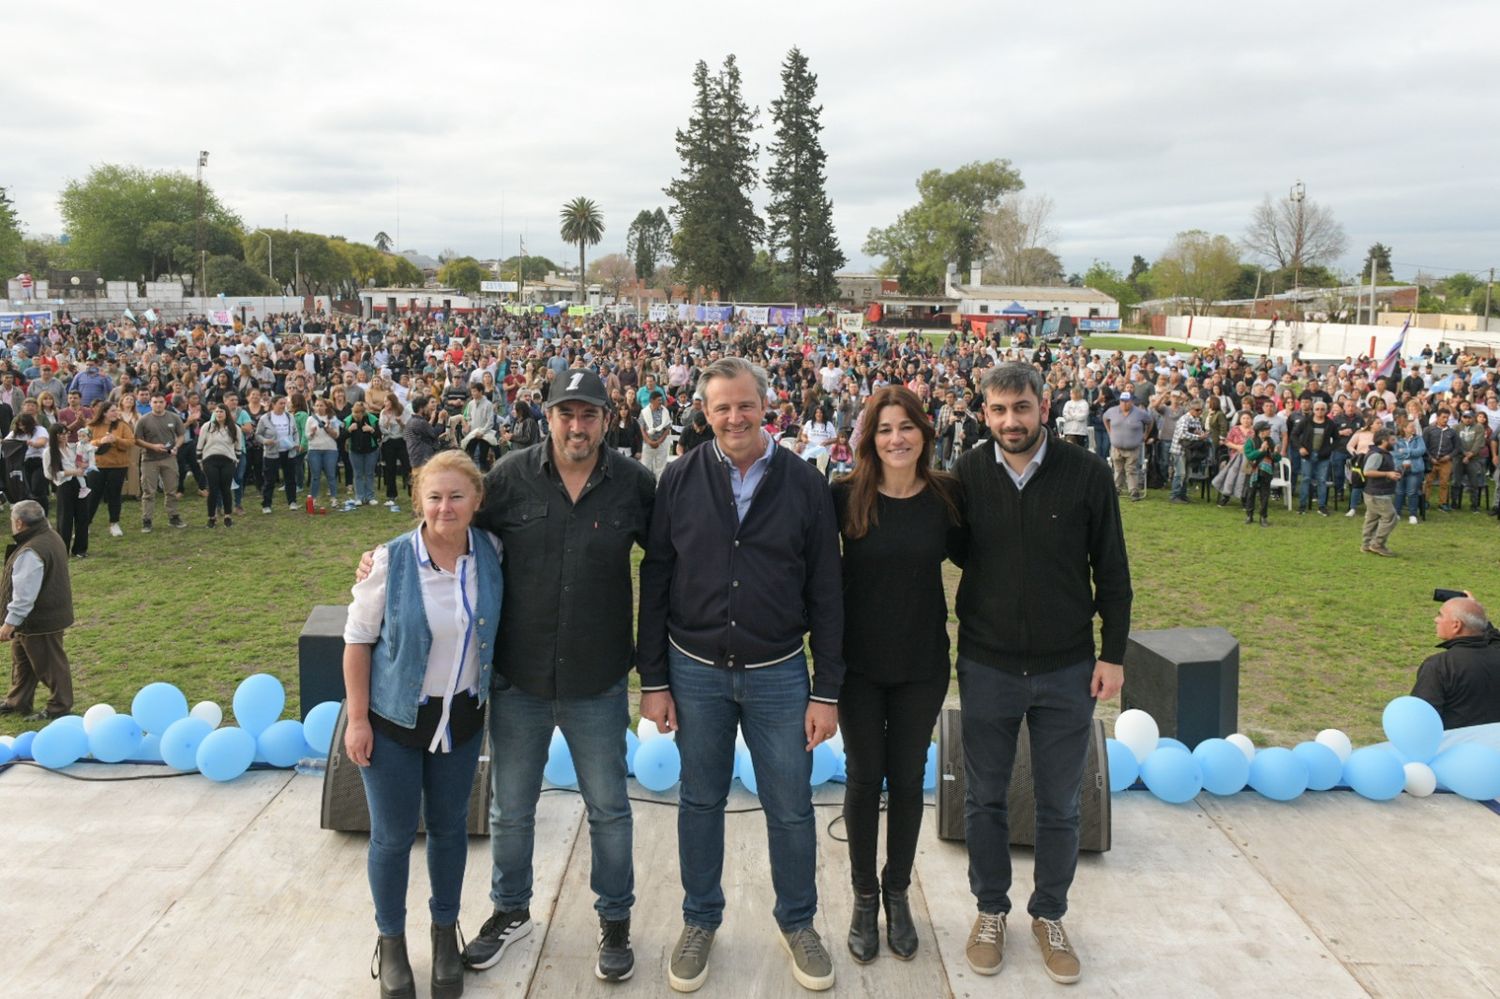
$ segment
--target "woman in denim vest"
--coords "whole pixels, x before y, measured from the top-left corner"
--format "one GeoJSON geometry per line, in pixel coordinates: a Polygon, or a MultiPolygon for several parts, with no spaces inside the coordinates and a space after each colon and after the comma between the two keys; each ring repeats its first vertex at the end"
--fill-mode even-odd
{"type": "Polygon", "coordinates": [[[493,536],[470,525],[482,499],[482,480],[471,459],[460,450],[438,454],[414,474],[413,495],[421,524],[376,550],[370,575],[354,586],[345,633],[344,675],[347,693],[346,754],[361,768],[371,819],[368,871],[379,937],[376,953],[382,998],[414,997],[414,979],[407,955],[405,925],[409,859],[421,808],[426,827],[426,852],[431,884],[432,996],[453,999],[464,991],[457,923],[467,850],[468,802],[482,740],[484,705],[489,693],[493,649],[502,596],[499,543],[493,536]]]}

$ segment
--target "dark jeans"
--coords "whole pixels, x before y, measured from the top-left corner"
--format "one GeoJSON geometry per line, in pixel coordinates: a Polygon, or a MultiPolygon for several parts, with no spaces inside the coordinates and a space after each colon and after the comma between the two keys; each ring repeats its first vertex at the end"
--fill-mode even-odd
{"type": "Polygon", "coordinates": [[[733,775],[737,722],[749,750],[767,827],[771,878],[776,900],[772,914],[784,933],[811,926],[817,907],[816,864],[816,828],[811,800],[811,754],[806,751],[805,719],[810,685],[804,654],[777,665],[733,671],[702,664],[672,648],[668,652],[670,686],[680,724],[676,741],[682,757],[678,823],[679,868],[684,892],[684,923],[712,930],[720,926],[725,900],[722,885],[724,849],[724,810],[733,775]]]}
{"type": "Polygon", "coordinates": [[[491,768],[494,796],[491,808],[492,898],[496,909],[508,911],[528,908],[532,897],[535,812],[554,728],[560,729],[568,743],[588,817],[591,854],[590,885],[596,896],[596,912],[610,920],[628,919],[633,905],[633,818],[627,791],[626,732],[630,722],[627,679],[623,678],[607,690],[595,696],[548,699],[529,694],[513,686],[491,693],[489,727],[495,765],[491,768]]]}
{"type": "Polygon", "coordinates": [[[384,479],[388,501],[394,501],[397,497],[397,480],[399,475],[403,480],[409,494],[410,490],[410,469],[405,442],[401,440],[386,440],[381,443],[381,460],[384,470],[384,479]]]}
{"type": "Polygon", "coordinates": [[[200,492],[206,491],[207,486],[204,471],[196,452],[196,442],[190,439],[184,443],[177,453],[177,460],[179,489],[186,483],[189,473],[193,477],[200,492]]]}
{"type": "Polygon", "coordinates": [[[76,555],[86,554],[89,546],[89,529],[92,517],[93,495],[79,498],[78,494],[83,484],[83,479],[74,477],[66,479],[57,489],[58,505],[58,532],[66,548],[76,555]]]}
{"type": "Polygon", "coordinates": [[[286,499],[289,504],[296,503],[298,478],[303,456],[281,453],[276,455],[266,455],[264,462],[261,489],[263,507],[269,507],[276,488],[278,476],[283,480],[286,499]]]}
{"type": "Polygon", "coordinates": [[[1110,443],[1107,429],[1101,425],[1095,427],[1093,431],[1094,439],[1094,449],[1096,454],[1107,460],[1110,452],[1110,443]]]}
{"type": "Polygon", "coordinates": [[[1346,479],[1346,466],[1348,462],[1348,454],[1345,450],[1335,449],[1330,456],[1330,475],[1332,490],[1336,499],[1341,499],[1345,493],[1346,479]]]}
{"type": "Polygon", "coordinates": [[[29,498],[40,503],[45,513],[50,514],[50,493],[49,484],[44,472],[43,459],[39,458],[24,458],[23,467],[25,482],[29,498]]]}
{"type": "Polygon", "coordinates": [[[1315,487],[1318,508],[1327,509],[1328,475],[1331,459],[1313,455],[1301,459],[1302,477],[1298,485],[1299,507],[1305,510],[1309,505],[1311,492],[1315,487]]]}
{"type": "Polygon", "coordinates": [[[1418,516],[1424,512],[1419,507],[1419,502],[1423,496],[1424,473],[1406,471],[1397,482],[1394,497],[1394,509],[1397,517],[1401,516],[1405,507],[1410,516],[1418,516]]]}
{"type": "Polygon", "coordinates": [[[369,807],[371,827],[367,867],[379,933],[394,936],[405,932],[409,860],[417,829],[419,809],[426,826],[426,856],[432,895],[428,903],[433,925],[449,926],[457,921],[468,846],[467,815],[473,779],[483,738],[479,732],[447,753],[434,753],[401,745],[375,729],[370,766],[360,768],[369,807]]]}
{"type": "Polygon", "coordinates": [[[117,524],[120,519],[122,507],[123,489],[129,469],[122,468],[101,468],[89,473],[87,477],[92,491],[90,496],[91,514],[96,513],[100,503],[107,503],[109,524],[117,524]]]}
{"type": "Polygon", "coordinates": [[[851,671],[845,677],[839,700],[839,723],[844,739],[847,778],[843,812],[848,839],[853,889],[858,894],[870,895],[885,888],[899,891],[908,888],[924,811],[923,780],[927,751],[948,687],[948,679],[885,685],[851,671]],[[879,877],[876,868],[882,784],[888,782],[886,867],[879,877]]]}
{"type": "Polygon", "coordinates": [[[1271,488],[1269,477],[1264,476],[1252,484],[1247,484],[1242,503],[1247,516],[1253,515],[1257,502],[1259,503],[1260,515],[1262,519],[1267,518],[1271,488]]]}
{"type": "Polygon", "coordinates": [[[215,455],[203,460],[203,465],[207,487],[207,516],[212,520],[220,508],[226,517],[232,514],[234,506],[234,478],[238,463],[236,459],[220,455],[215,455]]]}
{"type": "Polygon", "coordinates": [[[1036,845],[1034,855],[1034,889],[1026,909],[1031,916],[1056,920],[1066,915],[1068,891],[1076,869],[1079,839],[1080,793],[1095,702],[1089,691],[1094,664],[1091,659],[1055,671],[1027,676],[1009,673],[959,656],[957,663],[961,700],[966,782],[966,822],[970,887],[981,913],[1008,913],[1012,876],[1007,796],[1020,724],[1024,717],[1029,731],[1036,812],[1036,845]]]}

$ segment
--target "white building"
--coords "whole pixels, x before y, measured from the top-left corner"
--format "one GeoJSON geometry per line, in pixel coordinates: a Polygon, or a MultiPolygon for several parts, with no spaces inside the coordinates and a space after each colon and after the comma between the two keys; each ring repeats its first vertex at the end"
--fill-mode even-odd
{"type": "Polygon", "coordinates": [[[958,300],[956,315],[973,323],[989,323],[1001,319],[1009,321],[1037,321],[1055,317],[1070,317],[1079,321],[1080,330],[1096,332],[1118,331],[1120,327],[1119,302],[1101,291],[1085,287],[1059,286],[1009,286],[980,284],[975,273],[969,284],[956,283],[954,273],[949,271],[945,290],[948,298],[958,300]]]}

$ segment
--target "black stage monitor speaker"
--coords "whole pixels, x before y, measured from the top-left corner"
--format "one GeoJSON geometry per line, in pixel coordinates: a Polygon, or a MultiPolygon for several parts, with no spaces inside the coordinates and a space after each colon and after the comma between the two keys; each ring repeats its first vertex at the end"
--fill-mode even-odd
{"type": "MultiPolygon", "coordinates": [[[[368,833],[370,826],[369,813],[363,782],[357,765],[344,756],[344,738],[347,721],[347,704],[341,706],[329,753],[323,787],[320,826],[326,830],[368,833]]],[[[490,776],[490,746],[486,727],[480,757],[471,791],[468,816],[468,831],[471,836],[485,836],[489,835],[492,791],[490,776]]],[[[419,813],[418,831],[424,831],[425,824],[419,813]]]]}
{"type": "Polygon", "coordinates": [[[1138,708],[1147,712],[1157,721],[1161,735],[1177,738],[1191,749],[1206,739],[1227,736],[1237,730],[1239,644],[1227,630],[1215,628],[1179,628],[1132,632],[1129,637],[1124,664],[1125,681],[1121,699],[1122,709],[1138,708]]]}
{"type": "Polygon", "coordinates": [[[345,696],[342,668],[344,645],[342,637],[347,617],[347,605],[314,605],[306,621],[298,640],[299,692],[303,721],[313,707],[326,701],[342,701],[345,696]]]}
{"type": "MultiPolygon", "coordinates": [[[[939,839],[964,841],[965,780],[960,709],[946,708],[940,717],[938,731],[938,782],[936,800],[939,839]]],[[[1112,828],[1109,788],[1108,762],[1103,722],[1095,718],[1091,729],[1081,792],[1080,813],[1080,850],[1104,853],[1111,848],[1112,828]]],[[[1035,803],[1028,729],[1023,719],[1018,738],[1017,750],[1008,791],[1007,809],[1011,845],[1035,846],[1035,803]]]]}

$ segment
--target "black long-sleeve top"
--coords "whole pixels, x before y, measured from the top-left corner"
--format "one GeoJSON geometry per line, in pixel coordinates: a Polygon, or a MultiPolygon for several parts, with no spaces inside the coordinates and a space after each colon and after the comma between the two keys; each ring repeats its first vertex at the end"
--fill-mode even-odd
{"type": "Polygon", "coordinates": [[[954,467],[964,492],[966,542],[956,554],[964,570],[957,597],[960,655],[988,666],[1023,675],[1046,672],[1094,658],[1093,618],[1097,612],[1102,624],[1099,659],[1122,664],[1129,630],[1132,589],[1118,502],[1108,466],[1101,459],[1053,435],[1041,464],[1022,491],[1000,465],[994,445],[967,452],[954,467]]]}

